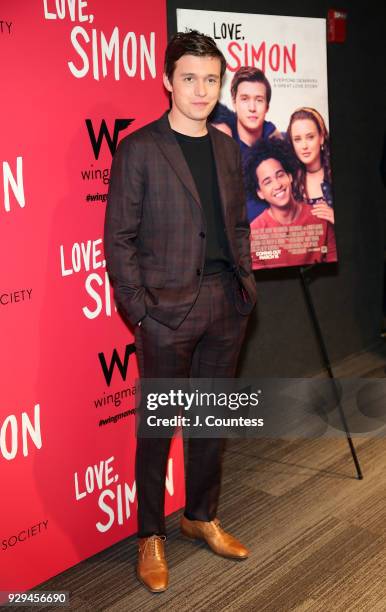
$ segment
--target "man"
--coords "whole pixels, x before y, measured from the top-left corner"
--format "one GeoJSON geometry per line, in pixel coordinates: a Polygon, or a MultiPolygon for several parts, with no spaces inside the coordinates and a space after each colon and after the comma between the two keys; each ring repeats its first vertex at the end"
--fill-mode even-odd
{"type": "MultiPolygon", "coordinates": [[[[243,162],[248,154],[251,147],[259,140],[273,137],[281,138],[281,134],[272,122],[266,121],[266,114],[268,113],[272,92],[270,84],[264,73],[258,68],[247,66],[242,66],[235,73],[231,83],[231,94],[234,113],[222,104],[218,104],[211,119],[212,123],[216,128],[233,137],[239,143],[243,162]]],[[[247,200],[248,219],[251,221],[267,208],[266,204],[254,195],[247,200]]]]}
{"type": "Polygon", "coordinates": [[[277,138],[259,142],[251,149],[247,163],[247,173],[250,178],[249,191],[255,190],[258,196],[270,206],[251,223],[252,241],[252,258],[259,267],[276,267],[305,265],[324,262],[332,262],[337,260],[336,245],[333,225],[324,219],[317,218],[312,206],[294,200],[292,186],[295,162],[286,143],[277,138]]]}
{"type": "MultiPolygon", "coordinates": [[[[174,35],[167,48],[165,58],[164,85],[171,97],[171,110],[154,122],[123,139],[113,159],[105,231],[105,250],[108,269],[113,282],[118,305],[134,328],[140,375],[147,378],[220,378],[233,377],[249,314],[256,300],[256,285],[251,269],[249,227],[246,215],[239,148],[233,140],[207,124],[207,118],[218,100],[222,78],[225,71],[225,59],[211,38],[194,31],[174,35]]],[[[165,481],[170,439],[137,437],[136,472],[139,548],[137,576],[152,592],[164,591],[168,584],[168,574],[164,551],[165,530],[164,509],[165,481]]],[[[205,540],[214,552],[232,558],[246,558],[249,550],[220,528],[217,511],[220,488],[223,439],[189,439],[189,454],[186,472],[186,507],[181,522],[181,531],[188,537],[205,540]]]]}

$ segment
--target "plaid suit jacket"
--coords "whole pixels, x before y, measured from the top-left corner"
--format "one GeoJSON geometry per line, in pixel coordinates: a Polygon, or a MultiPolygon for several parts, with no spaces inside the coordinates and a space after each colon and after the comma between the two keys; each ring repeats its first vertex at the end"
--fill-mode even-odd
{"type": "MultiPolygon", "coordinates": [[[[120,143],[113,158],[105,223],[104,247],[108,271],[113,284],[117,305],[133,326],[147,314],[173,329],[177,328],[187,315],[196,299],[201,284],[205,255],[205,220],[196,186],[182,152],[170,126],[167,112],[162,117],[124,138],[120,143]]],[[[256,302],[256,285],[251,269],[249,226],[247,219],[239,147],[232,139],[208,124],[208,129],[214,153],[226,235],[228,239],[236,283],[236,304],[241,314],[249,314],[256,302]]]]}

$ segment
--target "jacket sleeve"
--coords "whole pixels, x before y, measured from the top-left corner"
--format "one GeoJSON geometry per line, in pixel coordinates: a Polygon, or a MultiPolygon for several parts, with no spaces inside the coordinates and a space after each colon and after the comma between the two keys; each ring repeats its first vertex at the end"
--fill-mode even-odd
{"type": "Polygon", "coordinates": [[[241,160],[241,155],[239,147],[237,145],[237,175],[239,178],[239,185],[238,190],[240,202],[239,200],[238,212],[235,229],[236,241],[238,253],[238,266],[244,287],[248,292],[251,303],[255,303],[257,296],[257,289],[252,267],[251,249],[250,236],[251,232],[247,214],[246,197],[244,185],[243,172],[241,160]]]}
{"type": "Polygon", "coordinates": [[[237,175],[239,179],[238,191],[240,200],[238,208],[238,215],[235,230],[239,261],[239,264],[247,275],[251,274],[252,271],[250,237],[250,225],[247,217],[246,198],[243,180],[243,174],[239,147],[237,145],[237,175]]]}
{"type": "Polygon", "coordinates": [[[131,323],[135,326],[146,314],[145,295],[146,291],[142,283],[137,254],[138,235],[142,214],[142,207],[144,192],[144,149],[132,138],[128,137],[119,144],[112,163],[105,221],[104,240],[104,246],[107,269],[113,285],[116,303],[131,323]]]}

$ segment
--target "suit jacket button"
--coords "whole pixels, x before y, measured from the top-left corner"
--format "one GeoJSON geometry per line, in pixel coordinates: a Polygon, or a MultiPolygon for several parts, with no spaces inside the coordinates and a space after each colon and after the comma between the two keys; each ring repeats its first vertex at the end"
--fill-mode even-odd
{"type": "Polygon", "coordinates": [[[196,272],[197,276],[200,276],[202,271],[201,269],[197,269],[196,272]]]}
{"type": "Polygon", "coordinates": [[[205,233],[201,231],[199,234],[199,237],[204,238],[205,238],[205,233]]]}

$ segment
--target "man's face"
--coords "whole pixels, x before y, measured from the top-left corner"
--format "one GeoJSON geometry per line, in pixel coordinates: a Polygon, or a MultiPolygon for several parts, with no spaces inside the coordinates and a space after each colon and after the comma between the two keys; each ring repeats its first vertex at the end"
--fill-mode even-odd
{"type": "Polygon", "coordinates": [[[165,74],[164,77],[164,84],[166,88],[171,94],[173,112],[178,114],[181,119],[186,119],[194,121],[201,121],[206,119],[213,109],[219,98],[221,83],[221,63],[219,58],[208,56],[199,57],[191,55],[184,55],[176,62],[173,77],[171,82],[165,74]]]}
{"type": "Polygon", "coordinates": [[[238,86],[235,99],[233,101],[233,106],[237,116],[238,121],[247,131],[258,131],[262,129],[264,120],[269,107],[266,96],[266,88],[264,83],[249,81],[243,81],[238,86]]]}
{"type": "Polygon", "coordinates": [[[292,193],[291,188],[292,180],[292,176],[285,171],[281,163],[277,159],[270,158],[260,163],[256,170],[256,174],[259,186],[257,193],[260,199],[265,200],[269,205],[280,208],[287,206],[292,200],[292,193]]]}

